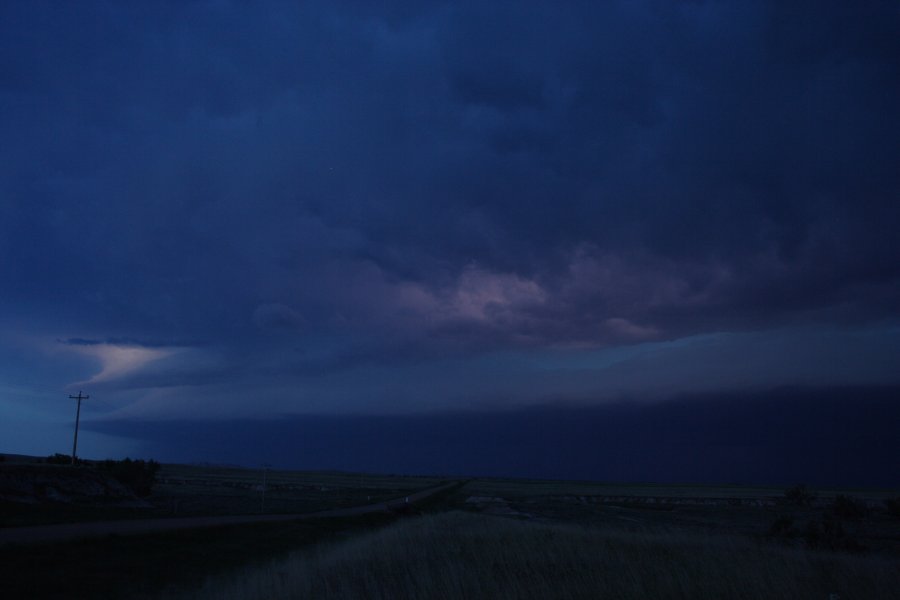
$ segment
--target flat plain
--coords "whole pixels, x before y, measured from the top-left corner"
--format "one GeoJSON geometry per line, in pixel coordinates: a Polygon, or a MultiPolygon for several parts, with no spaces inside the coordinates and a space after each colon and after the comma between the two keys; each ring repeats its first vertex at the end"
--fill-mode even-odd
{"type": "Polygon", "coordinates": [[[458,598],[729,597],[752,598],[900,598],[900,549],[900,517],[890,508],[900,495],[897,490],[788,489],[778,486],[625,484],[492,478],[416,477],[328,472],[308,472],[201,465],[162,465],[152,494],[139,506],[72,505],[42,502],[26,507],[3,502],[3,526],[119,518],[307,513],[397,498],[452,480],[459,484],[410,510],[337,518],[313,519],[88,539],[55,544],[0,547],[0,569],[8,590],[29,598],[265,598],[318,597],[348,598],[411,597],[458,598]]]}
{"type": "Polygon", "coordinates": [[[73,470],[66,466],[42,464],[32,457],[8,457],[0,466],[0,527],[39,525],[103,520],[265,514],[300,514],[386,501],[437,485],[444,480],[437,477],[426,477],[240,468],[234,466],[161,464],[150,495],[139,498],[117,495],[108,490],[99,495],[89,485],[77,486],[71,482],[73,470]]]}
{"type": "Polygon", "coordinates": [[[444,479],[433,477],[398,476],[336,472],[325,472],[255,469],[233,467],[165,464],[161,467],[153,493],[148,500],[157,512],[181,515],[212,515],[268,513],[283,514],[304,513],[384,501],[440,484],[444,479]]]}

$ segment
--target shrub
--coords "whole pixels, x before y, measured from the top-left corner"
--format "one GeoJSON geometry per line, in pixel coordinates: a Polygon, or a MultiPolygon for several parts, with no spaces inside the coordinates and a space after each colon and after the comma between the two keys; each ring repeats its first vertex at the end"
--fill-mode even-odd
{"type": "Polygon", "coordinates": [[[135,494],[142,497],[150,495],[160,466],[156,461],[132,460],[126,457],[123,461],[106,460],[98,464],[99,469],[109,472],[116,479],[133,490],[135,494]]]}
{"type": "Polygon", "coordinates": [[[840,522],[827,515],[819,521],[809,521],[802,536],[810,548],[838,551],[858,552],[866,549],[853,536],[848,533],[840,522]]]}
{"type": "Polygon", "coordinates": [[[794,521],[792,518],[784,516],[780,516],[772,523],[769,529],[768,536],[774,538],[790,538],[795,537],[798,533],[794,526],[794,521]]]}
{"type": "Polygon", "coordinates": [[[860,500],[844,495],[838,495],[835,499],[831,506],[831,510],[835,516],[848,519],[857,519],[864,518],[868,512],[867,506],[860,500]]]}
{"type": "Polygon", "coordinates": [[[814,500],[815,496],[807,489],[805,485],[798,485],[789,489],[784,492],[784,498],[787,504],[798,506],[810,506],[814,500]]]}
{"type": "Polygon", "coordinates": [[[884,501],[885,506],[889,514],[895,517],[900,518],[900,497],[896,498],[889,498],[884,501]]]}
{"type": "MultiPolygon", "coordinates": [[[[72,464],[72,456],[60,453],[56,453],[52,455],[47,457],[44,462],[48,464],[63,465],[68,465],[72,464]]],[[[80,465],[85,464],[83,460],[76,457],[75,465],[80,465]]]]}

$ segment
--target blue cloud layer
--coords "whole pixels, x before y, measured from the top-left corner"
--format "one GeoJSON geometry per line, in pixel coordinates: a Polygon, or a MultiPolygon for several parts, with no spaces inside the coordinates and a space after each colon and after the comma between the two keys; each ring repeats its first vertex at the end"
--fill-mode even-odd
{"type": "Polygon", "coordinates": [[[5,385],[32,388],[41,372],[45,391],[113,372],[97,385],[116,411],[207,415],[254,392],[259,411],[388,411],[401,407],[493,406],[497,397],[535,400],[534,389],[578,400],[649,394],[641,377],[606,371],[613,383],[582,372],[569,381],[536,375],[527,361],[498,362],[497,356],[530,355],[542,362],[589,360],[598,349],[625,353],[645,344],[675,344],[664,359],[644,363],[662,381],[677,371],[665,393],[697,389],[707,363],[678,342],[715,334],[746,341],[727,344],[734,364],[752,364],[764,347],[779,368],[723,370],[719,388],[789,383],[885,383],[900,369],[893,350],[900,303],[900,145],[900,16],[892,2],[792,4],[777,2],[659,2],[501,4],[458,2],[274,2],[261,7],[232,2],[113,4],[3,3],[0,17],[0,302],[5,328],[2,352],[39,357],[40,366],[4,369],[5,385]],[[792,361],[799,347],[813,358],[792,361]]]}

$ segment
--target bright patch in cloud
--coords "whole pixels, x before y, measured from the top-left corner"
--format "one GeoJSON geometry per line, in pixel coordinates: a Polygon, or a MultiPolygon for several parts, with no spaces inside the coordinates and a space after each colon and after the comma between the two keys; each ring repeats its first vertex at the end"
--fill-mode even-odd
{"type": "Polygon", "coordinates": [[[546,296],[544,290],[534,281],[521,278],[513,274],[493,273],[470,266],[460,276],[457,287],[450,303],[452,312],[463,318],[478,320],[488,320],[498,312],[523,307],[535,306],[545,301],[546,296]]]}
{"type": "Polygon", "coordinates": [[[110,382],[138,372],[149,364],[169,356],[174,353],[174,349],[162,348],[150,348],[138,346],[126,346],[102,343],[100,344],[68,346],[69,349],[79,354],[97,359],[101,366],[101,371],[85,381],[73,383],[72,385],[81,385],[110,382]]]}

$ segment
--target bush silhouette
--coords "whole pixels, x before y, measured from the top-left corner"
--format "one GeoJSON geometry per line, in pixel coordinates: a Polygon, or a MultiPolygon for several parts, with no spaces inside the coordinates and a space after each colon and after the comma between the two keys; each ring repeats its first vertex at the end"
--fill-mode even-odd
{"type": "Polygon", "coordinates": [[[769,537],[782,539],[795,537],[800,534],[794,527],[794,521],[792,518],[784,516],[780,516],[772,523],[769,529],[768,534],[769,537]]]}
{"type": "Polygon", "coordinates": [[[812,548],[839,551],[859,552],[865,549],[853,536],[849,534],[838,520],[826,515],[818,521],[810,521],[803,533],[803,537],[808,546],[812,548]]]}
{"type": "Polygon", "coordinates": [[[789,489],[784,492],[784,499],[787,504],[798,506],[811,506],[815,497],[806,487],[805,485],[798,485],[789,489]]]}
{"type": "Polygon", "coordinates": [[[98,464],[98,468],[109,473],[116,479],[133,490],[135,494],[142,497],[150,495],[160,465],[156,461],[132,460],[126,457],[123,461],[106,460],[98,464]]]}
{"type": "MultiPolygon", "coordinates": [[[[72,456],[60,453],[56,453],[48,457],[43,461],[47,464],[62,465],[68,465],[72,464],[72,456]]],[[[86,463],[81,459],[76,457],[75,465],[82,465],[86,463]]]]}
{"type": "Polygon", "coordinates": [[[860,519],[865,517],[868,512],[867,506],[860,500],[844,495],[838,495],[832,504],[831,509],[834,515],[841,518],[850,519],[860,519]]]}

